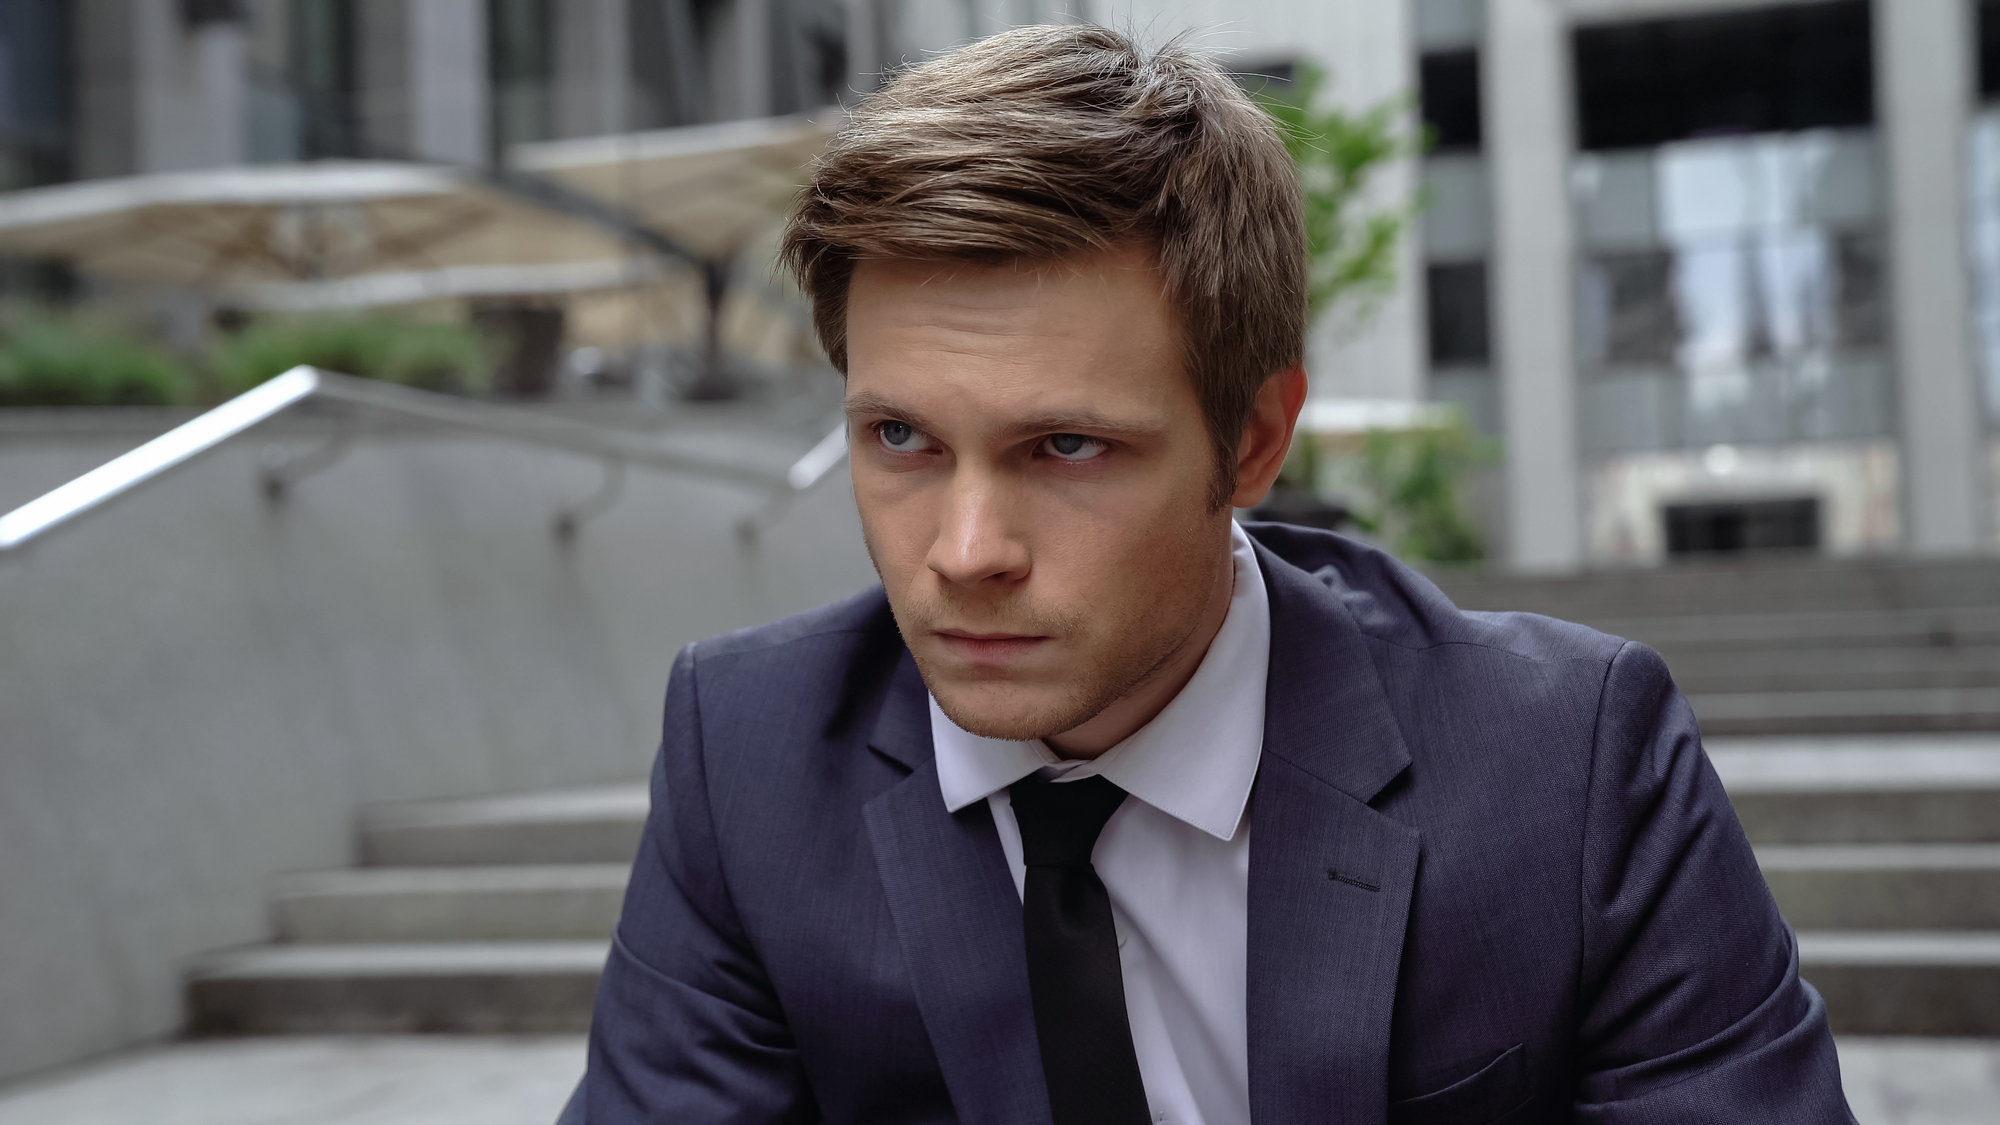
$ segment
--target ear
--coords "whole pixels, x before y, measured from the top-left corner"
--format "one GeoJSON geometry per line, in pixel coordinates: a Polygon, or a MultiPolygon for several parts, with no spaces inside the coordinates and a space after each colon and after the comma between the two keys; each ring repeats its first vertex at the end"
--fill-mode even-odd
{"type": "Polygon", "coordinates": [[[1236,484],[1231,503],[1238,508],[1253,507],[1262,501],[1277,478],[1288,451],[1297,418],[1307,395],[1308,383],[1303,364],[1298,363],[1269,377],[1260,389],[1238,446],[1236,484]]]}

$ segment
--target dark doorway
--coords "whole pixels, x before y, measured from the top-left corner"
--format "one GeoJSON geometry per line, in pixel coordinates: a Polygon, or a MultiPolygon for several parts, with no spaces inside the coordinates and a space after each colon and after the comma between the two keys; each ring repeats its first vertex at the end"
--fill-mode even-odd
{"type": "Polygon", "coordinates": [[[1819,499],[1805,498],[1678,504],[1663,507],[1669,556],[1681,556],[1774,551],[1801,551],[1817,549],[1820,543],[1819,499]]]}

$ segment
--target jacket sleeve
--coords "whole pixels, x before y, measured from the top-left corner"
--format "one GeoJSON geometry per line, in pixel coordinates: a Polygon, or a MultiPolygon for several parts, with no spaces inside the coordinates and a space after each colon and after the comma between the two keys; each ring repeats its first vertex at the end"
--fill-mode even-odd
{"type": "Polygon", "coordinates": [[[587,1125],[635,1125],[668,1121],[687,1124],[803,1122],[818,1118],[790,1030],[761,960],[736,915],[710,815],[694,646],[675,662],[667,693],[662,744],[652,777],[650,811],[599,990],[590,1034],[587,1070],[579,1096],[587,1125]]]}
{"type": "Polygon", "coordinates": [[[1822,1000],[1800,976],[1796,942],[1762,879],[1755,857],[1701,744],[1695,717],[1656,652],[1628,642],[1611,664],[1600,699],[1583,842],[1580,915],[1583,920],[1576,1120],[1611,1125],[1763,1122],[1775,1125],[1839,1125],[1853,1122],[1841,1090],[1837,1059],[1822,1000]]]}

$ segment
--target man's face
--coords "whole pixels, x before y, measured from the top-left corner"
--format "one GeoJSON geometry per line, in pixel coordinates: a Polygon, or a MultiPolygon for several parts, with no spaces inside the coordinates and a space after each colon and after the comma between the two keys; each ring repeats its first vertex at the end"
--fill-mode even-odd
{"type": "Polygon", "coordinates": [[[1145,683],[1188,643],[1228,575],[1228,510],[1211,505],[1215,458],[1198,401],[1181,362],[1178,330],[1150,254],[1122,251],[1049,263],[985,266],[899,261],[863,261],[853,276],[849,298],[847,402],[854,487],[865,537],[902,633],[940,707],[963,729],[991,737],[1030,740],[1070,731],[1145,683]]]}

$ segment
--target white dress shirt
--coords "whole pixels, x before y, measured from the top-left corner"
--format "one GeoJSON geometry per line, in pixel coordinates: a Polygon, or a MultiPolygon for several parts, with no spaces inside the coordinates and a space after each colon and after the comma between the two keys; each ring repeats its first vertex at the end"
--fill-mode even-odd
{"type": "Polygon", "coordinates": [[[1034,773],[1063,782],[1101,774],[1132,796],[1109,819],[1092,853],[1094,866],[1109,894],[1118,940],[1128,1020],[1153,1121],[1170,1125],[1249,1125],[1246,995],[1247,896],[1249,849],[1246,807],[1262,750],[1270,629],[1267,593],[1249,538],[1232,522],[1235,586],[1228,614],[1192,679],[1152,722],[1093,761],[1062,761],[1044,743],[987,739],[959,729],[931,700],[931,725],[943,799],[951,812],[987,799],[1018,892],[1025,880],[1021,841],[1006,787],[1034,773]]]}

